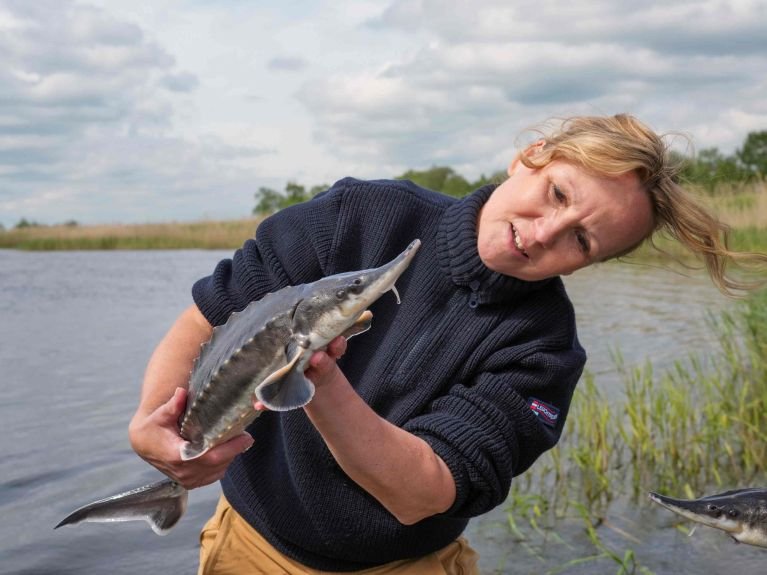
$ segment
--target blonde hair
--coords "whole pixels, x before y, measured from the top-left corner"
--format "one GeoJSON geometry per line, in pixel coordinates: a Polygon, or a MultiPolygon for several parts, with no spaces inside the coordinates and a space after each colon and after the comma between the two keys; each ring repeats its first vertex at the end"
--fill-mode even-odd
{"type": "Polygon", "coordinates": [[[613,257],[626,256],[647,241],[658,251],[663,251],[652,240],[657,233],[664,232],[678,241],[695,255],[701,257],[714,284],[726,295],[736,295],[737,291],[755,289],[766,281],[748,281],[732,277],[728,272],[728,264],[733,263],[746,266],[767,264],[767,254],[733,251],[728,247],[729,227],[718,219],[702,202],[679,184],[680,163],[672,160],[666,140],[635,118],[626,114],[603,117],[575,117],[564,120],[558,130],[543,135],[545,144],[534,154],[520,154],[519,160],[530,169],[542,168],[553,160],[563,160],[578,164],[594,174],[612,177],[634,171],[651,199],[653,214],[653,228],[641,241],[613,257]]]}

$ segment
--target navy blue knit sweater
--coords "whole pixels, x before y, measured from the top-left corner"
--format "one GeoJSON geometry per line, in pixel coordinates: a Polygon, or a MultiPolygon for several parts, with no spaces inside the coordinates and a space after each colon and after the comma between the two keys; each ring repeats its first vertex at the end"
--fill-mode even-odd
{"type": "Polygon", "coordinates": [[[347,178],[309,202],[283,210],[262,223],[253,239],[193,287],[194,301],[213,326],[224,322],[230,313],[281,287],[313,281],[329,274],[376,267],[392,259],[417,237],[423,244],[410,267],[397,282],[401,305],[388,293],[372,306],[373,328],[352,340],[338,364],[357,392],[380,416],[427,441],[448,466],[458,488],[455,503],[448,511],[410,526],[401,525],[388,511],[343,473],[303,411],[263,414],[249,429],[256,441],[251,449],[234,460],[223,481],[224,494],[239,513],[281,552],[310,567],[330,571],[351,571],[430,553],[452,542],[464,529],[470,517],[485,513],[505,500],[513,477],[525,470],[559,438],[577,380],[586,359],[577,339],[573,309],[559,277],[530,283],[493,272],[483,265],[477,251],[476,223],[480,209],[494,188],[487,186],[460,200],[419,188],[408,181],[361,181],[347,178]]]}

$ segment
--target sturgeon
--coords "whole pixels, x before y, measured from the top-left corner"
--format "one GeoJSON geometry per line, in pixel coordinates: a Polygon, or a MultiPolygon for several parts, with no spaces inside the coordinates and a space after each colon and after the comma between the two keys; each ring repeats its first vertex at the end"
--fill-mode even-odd
{"type": "MultiPolygon", "coordinates": [[[[323,348],[338,335],[349,337],[366,331],[371,325],[372,314],[367,308],[386,292],[393,291],[399,304],[400,299],[394,283],[409,266],[421,243],[416,239],[397,257],[381,267],[332,275],[311,283],[286,287],[249,304],[243,311],[233,313],[224,325],[214,328],[211,339],[203,345],[191,371],[186,408],[180,420],[179,434],[186,440],[180,449],[181,460],[189,460],[199,457],[214,447],[242,433],[261,414],[253,406],[254,398],[273,411],[286,411],[300,408],[311,402],[315,389],[304,373],[313,352],[323,348]]],[[[161,481],[99,500],[79,508],[63,519],[55,528],[85,522],[115,522],[141,520],[147,521],[155,533],[163,535],[179,521],[186,510],[188,491],[168,477],[161,481]]]]}
{"type": "Polygon", "coordinates": [[[767,488],[744,488],[691,500],[677,499],[650,492],[649,496],[652,501],[690,520],[727,532],[734,541],[767,548],[767,488]]]}

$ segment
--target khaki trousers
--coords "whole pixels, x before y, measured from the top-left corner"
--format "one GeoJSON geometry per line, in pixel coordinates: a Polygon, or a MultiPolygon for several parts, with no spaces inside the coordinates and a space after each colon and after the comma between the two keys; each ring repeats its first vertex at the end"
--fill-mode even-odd
{"type": "MultiPolygon", "coordinates": [[[[325,572],[306,567],[280,553],[265,540],[240,516],[234,511],[222,494],[214,515],[204,526],[200,536],[200,567],[197,575],[319,575],[325,572]]],[[[468,544],[464,538],[460,538],[441,550],[421,558],[397,561],[380,566],[355,572],[367,575],[479,575],[477,564],[478,555],[468,544]]]]}

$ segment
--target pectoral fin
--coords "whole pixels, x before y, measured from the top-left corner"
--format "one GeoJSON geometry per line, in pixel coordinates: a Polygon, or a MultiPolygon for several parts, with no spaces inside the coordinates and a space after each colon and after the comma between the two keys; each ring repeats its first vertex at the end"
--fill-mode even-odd
{"type": "Polygon", "coordinates": [[[186,510],[188,491],[173,481],[167,479],[162,481],[93,502],[74,511],[59,523],[55,528],[85,522],[118,522],[140,520],[146,521],[157,535],[163,535],[176,524],[186,510]]]}
{"type": "Polygon", "coordinates": [[[301,364],[300,360],[307,351],[294,347],[291,360],[283,367],[269,375],[256,389],[255,394],[258,400],[271,410],[276,411],[286,411],[302,407],[310,402],[314,394],[315,388],[312,382],[305,377],[303,371],[299,368],[301,364]]]}

